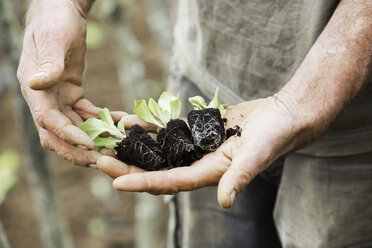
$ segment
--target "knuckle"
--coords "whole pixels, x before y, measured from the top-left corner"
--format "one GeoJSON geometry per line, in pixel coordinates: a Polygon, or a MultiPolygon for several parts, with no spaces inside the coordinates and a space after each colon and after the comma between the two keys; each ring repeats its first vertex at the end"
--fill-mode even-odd
{"type": "Polygon", "coordinates": [[[48,150],[52,150],[52,147],[49,141],[44,135],[40,134],[40,143],[43,148],[48,150]]]}
{"type": "Polygon", "coordinates": [[[70,155],[71,154],[63,150],[56,150],[56,152],[59,156],[73,164],[78,164],[78,160],[77,162],[75,158],[74,160],[74,157],[70,155]]]}
{"type": "Polygon", "coordinates": [[[33,113],[35,121],[35,122],[43,128],[45,128],[45,123],[44,123],[46,115],[44,112],[38,111],[34,111],[33,113]]]}
{"type": "Polygon", "coordinates": [[[61,72],[64,70],[64,58],[62,58],[58,59],[51,56],[45,56],[40,59],[40,68],[51,66],[52,66],[53,71],[60,73],[61,72]]]}
{"type": "Polygon", "coordinates": [[[247,185],[249,183],[253,180],[253,174],[251,172],[247,171],[241,171],[240,173],[240,177],[242,181],[243,185],[247,185]]]}

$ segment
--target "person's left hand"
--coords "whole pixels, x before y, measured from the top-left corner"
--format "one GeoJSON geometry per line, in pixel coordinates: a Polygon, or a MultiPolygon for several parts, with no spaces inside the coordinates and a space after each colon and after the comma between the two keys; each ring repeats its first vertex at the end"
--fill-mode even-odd
{"type": "Polygon", "coordinates": [[[225,208],[230,208],[236,196],[248,185],[255,176],[267,168],[271,163],[294,147],[293,140],[299,138],[298,134],[302,127],[296,120],[286,105],[276,97],[269,98],[246,102],[230,107],[226,115],[227,122],[226,127],[232,127],[239,124],[242,128],[241,137],[234,136],[225,141],[215,152],[207,154],[201,159],[195,162],[190,167],[181,167],[160,171],[144,171],[137,167],[125,164],[111,157],[102,156],[97,162],[97,166],[116,180],[112,183],[117,190],[140,192],[148,192],[152,194],[174,194],[181,191],[188,191],[207,186],[218,185],[218,200],[220,205],[225,208]]]}

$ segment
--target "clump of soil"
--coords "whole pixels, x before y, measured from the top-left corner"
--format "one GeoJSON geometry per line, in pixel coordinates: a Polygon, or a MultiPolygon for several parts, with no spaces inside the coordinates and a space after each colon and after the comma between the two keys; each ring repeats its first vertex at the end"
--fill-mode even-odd
{"type": "Polygon", "coordinates": [[[178,119],[169,121],[166,127],[160,130],[155,141],[143,128],[138,125],[132,127],[127,137],[117,144],[115,148],[118,159],[128,164],[135,165],[149,171],[159,170],[165,168],[172,168],[191,165],[193,162],[202,158],[203,154],[216,150],[222,144],[224,140],[232,136],[236,135],[240,137],[242,129],[238,126],[227,129],[225,135],[224,123],[219,110],[212,108],[200,110],[194,110],[188,113],[188,120],[190,127],[182,120],[178,119]]]}
{"type": "Polygon", "coordinates": [[[132,127],[127,137],[120,142],[118,142],[115,148],[118,159],[128,164],[135,165],[143,169],[150,171],[159,170],[165,168],[172,168],[182,166],[187,166],[191,164],[202,157],[202,152],[193,143],[190,129],[184,121],[180,120],[172,120],[168,123],[166,128],[161,130],[158,135],[156,141],[141,127],[138,124],[132,127]]]}
{"type": "Polygon", "coordinates": [[[208,152],[214,151],[224,142],[225,134],[224,123],[219,110],[215,108],[208,108],[200,110],[194,110],[190,111],[187,118],[190,126],[193,141],[196,146],[201,148],[203,151],[208,152]]]}
{"type": "Polygon", "coordinates": [[[156,141],[152,139],[150,135],[141,127],[138,125],[134,125],[131,129],[127,137],[120,142],[118,142],[115,148],[118,159],[128,164],[139,166],[139,167],[149,171],[160,170],[166,166],[165,154],[156,141]]]}
{"type": "Polygon", "coordinates": [[[172,120],[167,123],[166,129],[162,129],[157,136],[157,140],[161,148],[165,154],[167,165],[170,168],[182,166],[187,166],[191,164],[195,161],[201,159],[202,155],[201,151],[194,145],[192,139],[191,132],[186,123],[182,120],[176,119],[178,120],[172,120]]]}
{"type": "Polygon", "coordinates": [[[228,139],[233,136],[236,135],[239,137],[241,136],[242,128],[239,126],[237,125],[233,128],[228,128],[226,131],[226,139],[228,139]]]}

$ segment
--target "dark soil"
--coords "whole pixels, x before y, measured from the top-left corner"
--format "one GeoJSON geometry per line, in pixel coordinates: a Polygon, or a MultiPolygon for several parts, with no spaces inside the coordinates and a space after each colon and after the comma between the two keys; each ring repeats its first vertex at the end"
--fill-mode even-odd
{"type": "Polygon", "coordinates": [[[167,166],[171,168],[175,167],[186,166],[191,164],[202,157],[201,151],[193,144],[192,139],[191,132],[186,123],[182,120],[172,120],[167,124],[167,128],[160,131],[157,137],[158,142],[165,154],[167,162],[167,166]]]}
{"type": "Polygon", "coordinates": [[[165,157],[163,152],[158,143],[154,140],[151,137],[143,128],[138,125],[134,125],[131,129],[127,137],[122,140],[115,148],[116,152],[116,156],[122,161],[128,164],[135,165],[143,169],[150,171],[159,170],[163,168],[165,163],[165,157]]]}
{"type": "Polygon", "coordinates": [[[189,112],[188,117],[188,122],[190,126],[191,131],[194,144],[202,149],[203,151],[208,152],[214,151],[223,143],[224,139],[225,132],[223,120],[218,109],[212,108],[209,108],[201,110],[193,110],[189,112]]]}
{"type": "Polygon", "coordinates": [[[236,126],[233,128],[228,128],[226,131],[226,139],[228,139],[233,136],[236,135],[239,137],[241,136],[241,134],[242,130],[240,126],[236,125],[238,126],[236,126]]]}

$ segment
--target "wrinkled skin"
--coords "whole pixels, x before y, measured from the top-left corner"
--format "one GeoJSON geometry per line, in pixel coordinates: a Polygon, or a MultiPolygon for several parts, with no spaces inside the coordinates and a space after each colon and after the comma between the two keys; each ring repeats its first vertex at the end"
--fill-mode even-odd
{"type": "MultiPolygon", "coordinates": [[[[226,208],[231,206],[237,194],[259,173],[269,166],[271,162],[288,152],[305,144],[321,134],[326,129],[339,113],[369,81],[371,77],[372,51],[370,47],[372,36],[372,2],[363,0],[341,0],[331,19],[306,56],[294,75],[278,93],[269,98],[242,103],[229,109],[227,117],[229,128],[239,124],[242,128],[242,137],[231,137],[214,152],[208,154],[188,167],[181,167],[163,171],[147,172],[137,167],[128,165],[108,156],[101,156],[97,162],[97,166],[114,178],[114,187],[119,190],[147,192],[155,194],[167,193],[169,194],[218,184],[218,200],[221,206],[226,208]]],[[[29,105],[39,131],[42,144],[70,161],[85,165],[97,160],[97,154],[76,147],[70,144],[80,144],[89,148],[93,145],[84,134],[74,127],[83,118],[94,115],[99,111],[82,99],[81,76],[85,43],[85,23],[74,7],[71,1],[39,1],[40,4],[29,11],[27,21],[22,54],[18,74],[24,96],[29,105]]],[[[128,116],[127,121],[133,125],[135,118],[128,116]]]]}
{"type": "Polygon", "coordinates": [[[241,137],[235,136],[229,138],[214,152],[208,153],[188,167],[179,167],[164,171],[145,172],[137,167],[125,164],[113,158],[103,156],[97,162],[98,167],[114,178],[114,187],[119,190],[132,191],[145,191],[154,194],[172,194],[182,191],[186,191],[208,186],[219,185],[218,197],[221,206],[226,207],[230,206],[239,192],[259,173],[265,169],[277,158],[291,149],[292,145],[287,137],[297,137],[297,130],[300,130],[299,124],[282,104],[274,98],[268,98],[243,103],[230,107],[226,114],[225,129],[238,125],[242,127],[241,137]]]}
{"type": "Polygon", "coordinates": [[[32,1],[26,19],[26,27],[24,35],[22,52],[18,69],[17,76],[21,84],[22,93],[29,106],[39,133],[42,146],[47,149],[55,151],[59,155],[75,164],[93,166],[101,154],[93,150],[87,150],[94,148],[94,143],[84,132],[77,127],[84,119],[96,116],[100,109],[96,107],[83,97],[84,92],[82,86],[82,74],[84,66],[86,27],[85,19],[81,12],[71,0],[51,1],[39,0],[32,1]]]}
{"type": "Polygon", "coordinates": [[[372,2],[363,0],[341,0],[330,20],[292,77],[282,89],[271,97],[242,103],[231,107],[227,112],[226,116],[228,128],[238,125],[242,128],[241,137],[235,136],[231,137],[220,146],[215,152],[209,153],[188,167],[180,167],[165,171],[134,173],[141,171],[109,157],[103,156],[97,161],[97,165],[110,175],[115,178],[113,185],[117,190],[148,192],[155,194],[171,194],[181,191],[185,191],[218,184],[218,203],[225,208],[231,207],[238,193],[242,191],[251,181],[258,174],[267,168],[274,161],[283,155],[313,140],[326,130],[336,117],[364,87],[369,82],[372,75],[371,67],[372,59],[371,41],[372,37],[372,2]]]}

